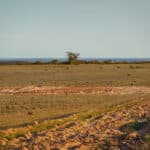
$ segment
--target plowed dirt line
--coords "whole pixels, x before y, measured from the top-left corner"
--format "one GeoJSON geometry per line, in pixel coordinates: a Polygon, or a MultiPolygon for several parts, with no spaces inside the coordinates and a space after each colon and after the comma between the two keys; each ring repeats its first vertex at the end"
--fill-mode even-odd
{"type": "Polygon", "coordinates": [[[0,94],[17,94],[26,93],[37,94],[35,93],[44,94],[83,94],[92,93],[109,94],[113,94],[111,95],[120,94],[126,94],[143,93],[150,93],[150,87],[138,86],[131,86],[113,87],[109,87],[95,86],[97,87],[91,86],[80,86],[82,87],[77,86],[75,87],[71,86],[67,87],[63,86],[58,87],[48,86],[36,87],[38,86],[28,86],[26,87],[16,87],[0,88],[0,94]]]}
{"type": "Polygon", "coordinates": [[[143,129],[139,131],[127,134],[123,131],[124,125],[134,122],[136,118],[141,123],[143,117],[146,118],[150,117],[150,100],[142,104],[136,103],[127,105],[123,108],[119,108],[111,112],[107,112],[99,117],[89,119],[82,121],[78,121],[73,123],[71,122],[55,128],[54,129],[42,131],[36,134],[36,135],[29,133],[23,137],[21,137],[10,142],[12,144],[22,143],[20,149],[27,150],[46,150],[44,149],[52,150],[56,149],[57,150],[73,150],[77,149],[81,150],[104,149],[124,150],[127,149],[132,150],[136,149],[137,145],[142,142],[142,136],[143,136],[150,131],[150,123],[147,119],[145,126],[143,131],[143,129]]]}

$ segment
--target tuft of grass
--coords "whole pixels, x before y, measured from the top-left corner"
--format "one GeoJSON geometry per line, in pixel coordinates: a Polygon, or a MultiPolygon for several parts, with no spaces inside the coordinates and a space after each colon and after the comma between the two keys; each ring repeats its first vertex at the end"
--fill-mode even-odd
{"type": "Polygon", "coordinates": [[[110,149],[112,145],[110,141],[106,140],[104,140],[103,143],[98,143],[95,148],[95,150],[109,150],[110,149]]]}
{"type": "Polygon", "coordinates": [[[3,138],[6,138],[8,140],[13,140],[11,139],[17,138],[23,136],[27,133],[25,130],[21,130],[17,131],[17,132],[4,135],[3,134],[3,138]]]}
{"type": "Polygon", "coordinates": [[[150,148],[150,134],[146,134],[143,139],[143,143],[142,144],[138,146],[137,150],[149,150],[150,148]]]}
{"type": "Polygon", "coordinates": [[[54,128],[54,127],[59,126],[63,124],[68,122],[69,120],[69,118],[65,119],[63,119],[59,120],[61,119],[50,121],[46,122],[48,123],[43,123],[42,125],[42,123],[38,125],[37,125],[31,129],[31,133],[35,133],[39,132],[43,130],[54,128]]]}
{"type": "Polygon", "coordinates": [[[125,125],[122,127],[121,128],[122,131],[128,134],[134,131],[138,131],[144,128],[144,127],[147,123],[147,121],[143,122],[140,122],[136,121],[125,125]]]}
{"type": "Polygon", "coordinates": [[[132,123],[127,126],[126,130],[128,133],[132,131],[138,131],[144,127],[144,123],[142,122],[143,123],[139,122],[141,123],[138,122],[134,122],[136,123],[132,123]]]}
{"type": "Polygon", "coordinates": [[[18,149],[14,146],[10,145],[7,145],[3,146],[5,145],[0,145],[0,150],[16,150],[18,149]]]}
{"type": "Polygon", "coordinates": [[[150,134],[146,134],[144,137],[144,141],[149,142],[150,145],[150,134]]]}
{"type": "Polygon", "coordinates": [[[140,130],[144,127],[145,123],[146,122],[136,122],[130,125],[131,129],[138,131],[140,130]]]}

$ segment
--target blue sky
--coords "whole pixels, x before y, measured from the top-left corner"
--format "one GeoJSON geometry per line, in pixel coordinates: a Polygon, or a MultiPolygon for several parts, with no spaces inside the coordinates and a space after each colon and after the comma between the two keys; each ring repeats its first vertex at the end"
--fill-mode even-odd
{"type": "Polygon", "coordinates": [[[35,57],[65,57],[65,51],[69,51],[80,52],[82,57],[150,57],[150,0],[0,0],[0,58],[13,57],[35,57]]]}

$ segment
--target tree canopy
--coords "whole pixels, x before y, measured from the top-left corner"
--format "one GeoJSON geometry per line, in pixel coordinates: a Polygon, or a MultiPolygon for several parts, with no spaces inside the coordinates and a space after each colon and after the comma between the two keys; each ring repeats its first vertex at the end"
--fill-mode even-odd
{"type": "Polygon", "coordinates": [[[70,64],[75,61],[76,61],[78,57],[80,54],[81,53],[68,52],[70,51],[66,52],[68,57],[68,61],[70,64]]]}

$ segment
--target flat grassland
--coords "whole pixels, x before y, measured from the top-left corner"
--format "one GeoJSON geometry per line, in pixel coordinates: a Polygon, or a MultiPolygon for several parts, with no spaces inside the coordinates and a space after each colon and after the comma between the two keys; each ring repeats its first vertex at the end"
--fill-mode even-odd
{"type": "Polygon", "coordinates": [[[84,95],[80,94],[76,95],[77,94],[65,95],[43,95],[35,94],[37,95],[29,94],[21,94],[17,95],[0,95],[0,128],[9,128],[14,126],[25,125],[29,123],[33,123],[35,121],[40,121],[48,119],[62,118],[69,115],[70,114],[86,112],[99,111],[105,111],[110,108],[123,103],[127,103],[128,101],[137,100],[144,96],[143,94],[121,95],[110,95],[88,94],[84,95]]]}
{"type": "MultiPolygon", "coordinates": [[[[107,87],[122,86],[150,86],[150,64],[90,64],[86,65],[0,65],[0,89],[14,87],[21,87],[35,86],[39,87],[46,86],[53,86],[57,87],[64,86],[75,86],[73,87],[80,86],[88,87],[101,86],[107,87]]],[[[126,100],[130,99],[134,99],[135,96],[141,96],[140,93],[130,95],[126,94],[122,95],[115,95],[99,94],[95,93],[95,94],[88,93],[84,94],[79,93],[78,95],[74,94],[64,94],[66,93],[50,95],[40,94],[24,93],[16,95],[12,94],[4,94],[0,93],[0,127],[4,127],[11,126],[20,125],[31,122],[35,120],[41,120],[45,118],[51,118],[68,114],[75,112],[80,112],[88,110],[92,110],[101,106],[101,109],[108,104],[108,106],[115,103],[119,103],[126,100]]]]}
{"type": "MultiPolygon", "coordinates": [[[[150,63],[144,63],[142,64],[99,64],[65,65],[0,65],[0,149],[13,149],[17,148],[38,149],[46,149],[47,145],[51,149],[60,149],[64,146],[64,149],[83,149],[93,149],[104,149],[106,146],[108,150],[112,146],[120,147],[124,145],[119,142],[115,145],[112,139],[108,140],[109,134],[111,134],[117,138],[124,135],[123,142],[129,143],[124,146],[134,149],[133,145],[138,145],[138,143],[133,143],[125,141],[127,135],[134,131],[138,133],[143,138],[145,143],[150,143],[150,134],[147,130],[143,131],[145,127],[149,129],[150,105],[150,63]],[[76,89],[79,88],[89,87],[94,89],[95,87],[106,88],[104,93],[84,91],[83,90],[75,92],[67,90],[63,92],[53,93],[48,93],[48,91],[42,93],[36,91],[36,88],[43,89],[42,88],[51,87],[55,88],[64,87],[76,89]],[[110,90],[110,87],[123,87],[123,89],[129,88],[122,94],[117,91],[110,90]],[[14,92],[14,88],[16,91],[22,88],[29,89],[29,92],[14,92]],[[41,145],[39,138],[43,137],[45,142],[41,145]],[[30,92],[31,88],[35,88],[35,92],[30,92]],[[133,87],[138,89],[132,92],[133,87]],[[45,141],[49,137],[50,142],[45,141]],[[88,134],[89,124],[91,127],[88,134]],[[56,134],[52,132],[53,127],[56,134]],[[100,128],[104,125],[105,123],[105,128],[100,128]],[[141,115],[144,120],[141,121],[141,115]],[[57,139],[58,143],[52,137],[57,139]],[[24,137],[24,143],[21,141],[24,137]],[[110,132],[106,130],[110,128],[110,132]],[[41,136],[44,130],[44,135],[41,136]],[[133,125],[129,126],[131,122],[133,125]],[[100,141],[100,134],[102,138],[100,141]],[[71,141],[73,138],[75,142],[71,141]],[[147,89],[146,92],[143,90],[147,89]],[[123,125],[128,125],[127,127],[123,125]]],[[[132,142],[136,139],[132,138],[132,142]]]]}
{"type": "Polygon", "coordinates": [[[126,86],[130,85],[145,86],[149,86],[150,84],[150,63],[146,63],[144,64],[91,64],[85,65],[87,64],[79,65],[1,65],[0,68],[0,87],[8,87],[13,86],[11,87],[20,86],[28,86],[32,85],[37,86],[46,86],[44,85],[53,86],[68,86],[73,85],[75,86],[84,85],[113,86],[126,86]]]}

